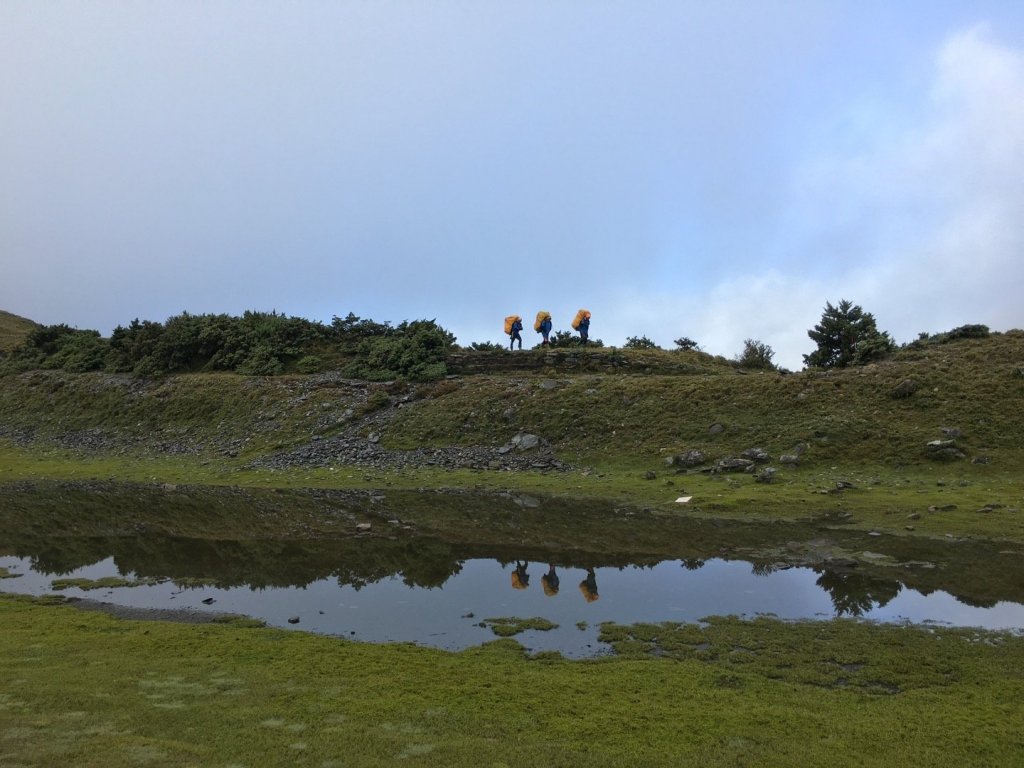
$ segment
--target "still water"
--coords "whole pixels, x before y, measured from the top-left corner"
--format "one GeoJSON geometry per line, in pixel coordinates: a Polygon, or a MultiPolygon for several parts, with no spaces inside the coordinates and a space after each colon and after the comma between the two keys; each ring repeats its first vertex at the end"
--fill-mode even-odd
{"type": "Polygon", "coordinates": [[[598,639],[600,623],[693,622],[712,615],[773,615],[783,619],[829,620],[839,617],[1024,631],[1024,552],[1016,545],[964,540],[882,536],[825,520],[790,523],[727,521],[621,507],[609,501],[454,491],[294,491],[89,483],[35,483],[0,486],[0,567],[14,578],[0,578],[0,590],[40,595],[58,591],[55,579],[145,578],[149,585],[98,589],[65,588],[59,594],[135,608],[242,614],[279,626],[373,642],[411,642],[455,651],[495,639],[487,619],[539,617],[559,625],[551,631],[526,630],[516,637],[530,651],[556,650],[574,658],[608,652],[598,639]]]}
{"type": "MultiPolygon", "coordinates": [[[[407,642],[453,650],[484,643],[496,636],[480,622],[497,617],[543,617],[559,625],[552,631],[525,631],[516,638],[530,651],[557,650],[572,658],[598,654],[606,650],[596,637],[600,622],[693,622],[710,615],[773,615],[783,619],[830,619],[837,616],[858,616],[864,619],[1020,630],[1024,627],[1024,604],[1004,600],[985,607],[968,605],[941,589],[926,594],[895,581],[801,567],[770,569],[739,560],[663,561],[650,566],[578,567],[479,558],[463,560],[457,570],[438,586],[410,585],[398,574],[354,586],[335,578],[320,578],[302,586],[280,587],[248,586],[183,588],[170,579],[155,585],[92,590],[65,588],[61,594],[134,607],[246,614],[271,624],[374,642],[407,642]]],[[[36,570],[30,557],[0,557],[0,566],[19,577],[0,581],[1,590],[38,595],[52,592],[55,575],[36,570]]],[[[58,575],[62,578],[134,577],[109,558],[58,575]]]]}

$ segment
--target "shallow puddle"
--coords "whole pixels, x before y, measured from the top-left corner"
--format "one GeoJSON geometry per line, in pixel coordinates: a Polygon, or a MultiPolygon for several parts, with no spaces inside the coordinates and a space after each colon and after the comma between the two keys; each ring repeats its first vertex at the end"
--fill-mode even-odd
{"type": "Polygon", "coordinates": [[[24,514],[7,517],[0,552],[0,571],[14,577],[0,580],[0,590],[38,595],[56,592],[64,579],[88,580],[58,591],[62,595],[140,608],[248,615],[281,626],[375,642],[408,642],[457,650],[495,639],[491,618],[544,618],[558,627],[545,631],[526,629],[515,637],[531,651],[556,650],[575,658],[607,651],[596,639],[599,623],[688,622],[712,615],[773,615],[783,619],[831,619],[838,616],[1024,631],[1024,588],[1017,550],[981,548],[975,543],[920,542],[868,535],[827,526],[753,525],[668,518],[617,509],[517,497],[317,495],[312,509],[309,495],[257,494],[240,498],[193,492],[184,500],[160,496],[134,502],[121,496],[78,492],[8,496],[9,507],[24,514]],[[206,526],[223,535],[227,519],[238,514],[260,521],[248,531],[253,538],[171,535],[168,530],[206,526]],[[87,583],[114,577],[147,584],[86,589],[87,583]],[[288,537],[274,538],[274,530],[288,531],[288,537]]]}

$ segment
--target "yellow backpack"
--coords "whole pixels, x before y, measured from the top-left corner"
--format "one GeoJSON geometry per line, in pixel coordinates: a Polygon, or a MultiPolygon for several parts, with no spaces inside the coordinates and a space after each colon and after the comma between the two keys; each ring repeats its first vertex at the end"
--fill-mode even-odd
{"type": "Polygon", "coordinates": [[[517,320],[521,321],[521,317],[517,315],[510,315],[505,318],[504,328],[507,335],[512,333],[512,326],[517,320]]]}
{"type": "Polygon", "coordinates": [[[578,330],[581,322],[584,318],[590,319],[591,315],[591,311],[584,309],[580,309],[577,313],[572,322],[571,325],[574,330],[578,330]]]}
{"type": "Polygon", "coordinates": [[[535,332],[540,332],[541,328],[541,324],[547,319],[551,319],[551,314],[546,311],[539,311],[536,316],[534,326],[535,332]]]}

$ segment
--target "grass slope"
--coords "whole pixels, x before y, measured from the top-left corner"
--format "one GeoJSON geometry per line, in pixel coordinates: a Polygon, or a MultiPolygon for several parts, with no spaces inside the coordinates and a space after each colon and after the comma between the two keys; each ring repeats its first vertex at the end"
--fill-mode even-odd
{"type": "Polygon", "coordinates": [[[1017,765],[1023,749],[1019,704],[1024,691],[1024,639],[944,630],[928,632],[844,622],[828,625],[717,621],[706,632],[686,630],[681,642],[667,626],[670,658],[655,659],[643,650],[650,629],[619,637],[627,657],[573,663],[550,655],[528,660],[514,642],[501,641],[457,655],[407,646],[372,646],[290,632],[231,625],[194,626],[122,620],[24,599],[0,597],[0,681],[0,763],[13,766],[244,765],[248,766],[519,765],[577,766],[674,765],[1017,765]]]}
{"type": "Polygon", "coordinates": [[[21,343],[34,328],[39,327],[37,323],[25,318],[0,310],[0,353],[9,352],[21,343]]]}

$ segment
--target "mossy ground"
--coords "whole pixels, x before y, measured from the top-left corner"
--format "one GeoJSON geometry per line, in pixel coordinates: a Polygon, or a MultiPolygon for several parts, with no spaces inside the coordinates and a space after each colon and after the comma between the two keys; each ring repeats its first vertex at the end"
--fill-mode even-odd
{"type": "Polygon", "coordinates": [[[569,472],[517,472],[474,470],[447,471],[434,468],[393,470],[359,467],[268,469],[253,469],[242,459],[223,458],[215,462],[198,457],[89,456],[56,448],[22,448],[0,441],[0,484],[25,480],[113,480],[143,483],[170,483],[292,489],[384,489],[461,488],[485,491],[514,491],[570,497],[603,498],[671,515],[789,521],[839,519],[856,529],[885,531],[905,536],[966,536],[1024,541],[1024,476],[1003,466],[924,463],[898,470],[883,464],[808,466],[783,469],[773,484],[756,483],[748,474],[680,474],[642,459],[601,460],[569,472]],[[688,504],[675,503],[682,494],[694,497],[688,504]],[[653,480],[646,479],[649,471],[656,473],[653,480]],[[839,489],[840,481],[853,486],[839,489]]]}
{"type": "Polygon", "coordinates": [[[720,620],[705,629],[660,627],[656,643],[646,627],[619,634],[623,657],[571,662],[549,654],[530,660],[514,641],[502,640],[458,655],[408,646],[373,646],[292,632],[228,625],[199,625],[130,621],[20,598],[0,597],[0,763],[11,766],[272,766],[492,765],[609,766],[638,765],[1018,765],[1024,745],[1019,701],[1024,693],[1024,640],[1003,635],[899,629],[845,622],[830,625],[720,620]],[[649,651],[659,643],[665,658],[654,658],[649,651]]]}

